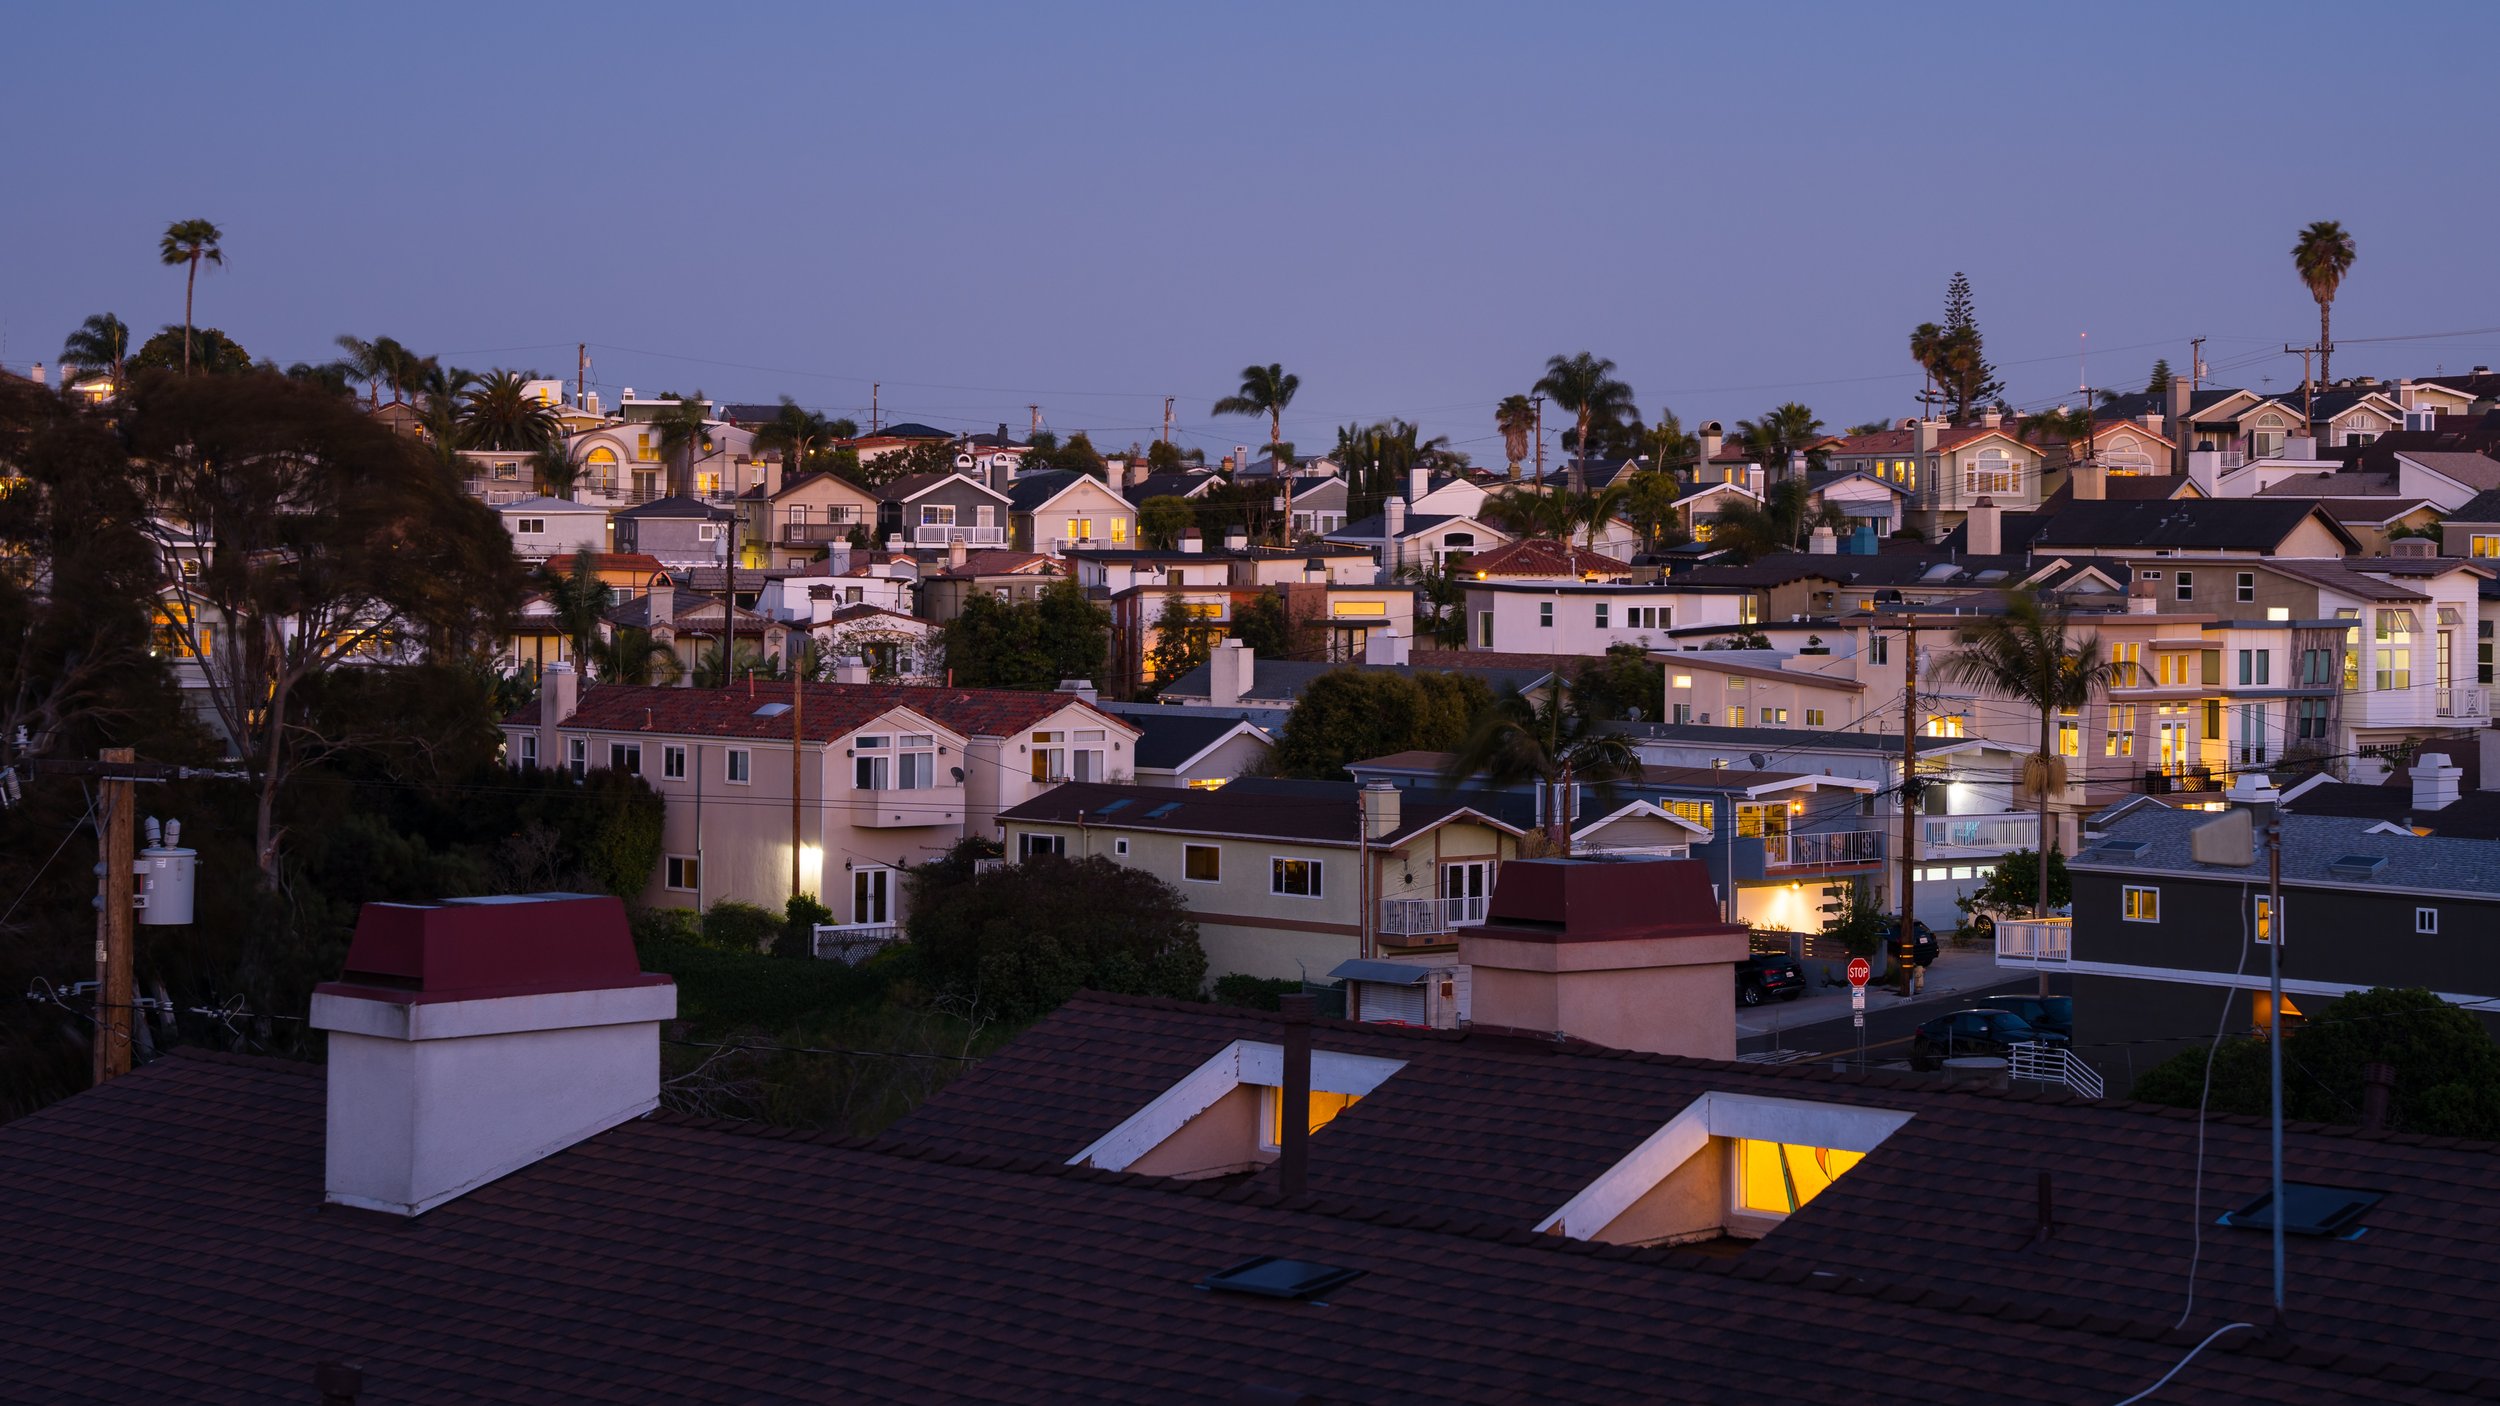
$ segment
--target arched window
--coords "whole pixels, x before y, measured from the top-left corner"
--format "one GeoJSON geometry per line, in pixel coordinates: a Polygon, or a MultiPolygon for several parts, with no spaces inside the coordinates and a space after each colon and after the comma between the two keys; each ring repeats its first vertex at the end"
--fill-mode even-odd
{"type": "Polygon", "coordinates": [[[2006,450],[1992,447],[1981,451],[1966,464],[1966,490],[1971,495],[2009,495],[2015,492],[2016,471],[2012,458],[2006,450]]]}
{"type": "Polygon", "coordinates": [[[619,462],[618,457],[613,449],[602,446],[591,449],[584,457],[584,463],[591,466],[612,469],[619,462]]]}

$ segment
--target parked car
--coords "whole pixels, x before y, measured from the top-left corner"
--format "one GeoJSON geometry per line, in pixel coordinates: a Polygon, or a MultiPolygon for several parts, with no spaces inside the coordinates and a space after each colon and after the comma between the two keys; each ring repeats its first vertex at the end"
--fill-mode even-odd
{"type": "Polygon", "coordinates": [[[2009,1011],[2040,1031],[2070,1040],[2072,1033],[2072,998],[2066,996],[2001,995],[1982,998],[1981,1006],[2009,1011]]]}
{"type": "Polygon", "coordinates": [[[2011,1011],[1976,1007],[1933,1018],[1917,1027],[1913,1037],[1911,1062],[1914,1069],[1934,1069],[1944,1059],[1975,1056],[2005,1056],[2013,1045],[2031,1043],[2065,1045],[2065,1038],[2039,1030],[2011,1011]]]}
{"type": "Polygon", "coordinates": [[[1736,998],[1739,1004],[1750,1007],[1759,1005],[1774,995],[1782,999],[1795,999],[1803,994],[1806,988],[1801,966],[1795,959],[1782,955],[1754,954],[1737,963],[1735,969],[1736,998]]]}

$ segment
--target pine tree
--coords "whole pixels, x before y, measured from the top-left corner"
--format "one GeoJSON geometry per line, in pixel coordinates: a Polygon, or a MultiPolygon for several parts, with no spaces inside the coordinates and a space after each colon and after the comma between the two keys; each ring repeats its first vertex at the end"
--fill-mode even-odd
{"type": "Polygon", "coordinates": [[[2152,368],[2145,390],[2146,395],[2163,395],[2169,390],[2172,374],[2166,359],[2157,359],[2152,368]]]}
{"type": "Polygon", "coordinates": [[[1946,318],[1937,378],[1954,399],[1956,422],[1967,423],[1974,407],[2000,396],[2005,387],[1984,355],[1984,341],[1975,317],[1975,304],[1967,274],[1957,271],[1947,287],[1946,318]]]}

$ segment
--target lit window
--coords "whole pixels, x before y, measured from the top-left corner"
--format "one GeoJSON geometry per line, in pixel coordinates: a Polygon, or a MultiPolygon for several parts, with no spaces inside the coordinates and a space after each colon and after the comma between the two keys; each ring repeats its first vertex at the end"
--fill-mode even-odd
{"type": "Polygon", "coordinates": [[[1330,613],[1336,617],[1385,617],[1389,611],[1385,601],[1361,601],[1339,600],[1331,602],[1330,613]]]}
{"type": "Polygon", "coordinates": [[[2500,534],[2473,534],[2469,540],[2469,556],[2475,558],[2489,558],[2500,557],[2500,534]]]}
{"type": "Polygon", "coordinates": [[[1805,709],[1805,722],[1808,727],[1820,727],[1824,725],[1825,714],[1823,709],[1805,709]]]}
{"type": "Polygon", "coordinates": [[[2272,943],[2274,926],[2274,907],[2270,895],[2259,893],[2252,896],[2254,933],[2257,944],[2272,943]]]}
{"type": "MultiPolygon", "coordinates": [[[[1316,1133],[1361,1099],[1362,1095],[1329,1092],[1313,1088],[1309,1094],[1307,1132],[1316,1133]]],[[[1273,1149],[1281,1145],[1284,1126],[1285,1101],[1281,1090],[1273,1086],[1260,1086],[1267,1116],[1263,1121],[1263,1149],[1273,1149]]]]}
{"type": "Polygon", "coordinates": [[[1675,674],[1672,680],[1672,686],[1681,689],[1690,689],[1693,685],[1693,676],[1686,674],[1675,674]]]}
{"type": "Polygon", "coordinates": [[[1318,898],[1323,896],[1322,861],[1276,857],[1271,860],[1271,892],[1276,895],[1318,898]]]}
{"type": "Polygon", "coordinates": [[[1751,1139],[1736,1139],[1738,1209],[1755,1214],[1788,1215],[1804,1207],[1864,1158],[1862,1152],[1751,1139]]]}
{"type": "Polygon", "coordinates": [[[2122,917],[2125,922],[2159,923],[2159,888],[2139,886],[2122,886],[2122,917]]]}

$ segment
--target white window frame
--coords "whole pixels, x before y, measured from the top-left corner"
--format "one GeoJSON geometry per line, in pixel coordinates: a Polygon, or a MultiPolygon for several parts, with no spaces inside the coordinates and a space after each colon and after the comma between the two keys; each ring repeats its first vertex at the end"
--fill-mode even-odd
{"type": "Polygon", "coordinates": [[[663,872],[663,887],[672,892],[696,892],[700,881],[699,860],[697,856],[672,854],[666,857],[663,872]]]}
{"type": "Polygon", "coordinates": [[[884,735],[854,737],[852,749],[854,790],[881,792],[894,789],[894,756],[891,745],[893,738],[884,735]]]}
{"type": "Polygon", "coordinates": [[[2174,599],[2181,602],[2191,602],[2193,598],[2193,572],[2186,570],[2180,570],[2175,573],[2174,584],[2174,599]]]}
{"type": "Polygon", "coordinates": [[[1271,895],[1321,901],[1325,898],[1324,860],[1294,856],[1271,856],[1271,895]],[[1308,891],[1298,893],[1284,886],[1288,865],[1307,865],[1308,891]]]}
{"type": "Polygon", "coordinates": [[[2125,922],[2156,924],[2160,923],[2160,888],[2153,885],[2121,885],[2121,920],[2125,922]],[[2138,895],[2149,896],[2150,900],[2149,908],[2150,916],[2137,916],[2145,909],[2131,901],[2138,895]]]}
{"type": "Polygon", "coordinates": [[[752,771],[751,748],[725,748],[724,759],[724,780],[726,784],[751,785],[752,771]]]}
{"type": "Polygon", "coordinates": [[[567,739],[567,766],[574,780],[578,782],[585,778],[589,762],[589,743],[587,738],[576,737],[567,739]]]}
{"type": "Polygon", "coordinates": [[[539,760],[538,746],[539,740],[535,733],[524,732],[517,738],[518,744],[515,755],[517,766],[533,769],[537,767],[539,760]]]}
{"type": "Polygon", "coordinates": [[[1125,837],[1115,838],[1114,845],[1115,856],[1125,857],[1129,854],[1130,848],[1129,840],[1125,837]]]}
{"type": "Polygon", "coordinates": [[[1552,628],[1554,624],[1554,606],[1551,601],[1539,602],[1539,615],[1538,624],[1540,628],[1552,628]]]}
{"type": "Polygon", "coordinates": [[[609,746],[610,752],[609,769],[638,777],[642,774],[642,751],[640,742],[626,742],[610,741],[609,746]],[[626,758],[630,758],[630,766],[623,764],[626,758]]]}
{"type": "Polygon", "coordinates": [[[1065,835],[1030,831],[1019,832],[1017,859],[1019,863],[1027,861],[1038,853],[1061,858],[1065,858],[1065,835]]]}
{"type": "Polygon", "coordinates": [[[2437,935],[2439,931],[2439,908],[2427,906],[2417,906],[2414,915],[2414,932],[2418,935],[2437,935]]]}
{"type": "Polygon", "coordinates": [[[1594,629],[1605,630],[1611,628],[1609,621],[1610,611],[1610,602],[1600,601],[1593,604],[1594,629]]]}
{"type": "Polygon", "coordinates": [[[542,516],[535,518],[517,518],[515,524],[516,535],[528,536],[545,535],[547,530],[545,525],[546,521],[542,516]]]}
{"type": "Polygon", "coordinates": [[[688,749],[684,744],[662,744],[662,780],[684,781],[688,774],[688,749]]]}
{"type": "Polygon", "coordinates": [[[2243,571],[2236,574],[2236,603],[2254,603],[2255,579],[2253,572],[2243,571]]]}

